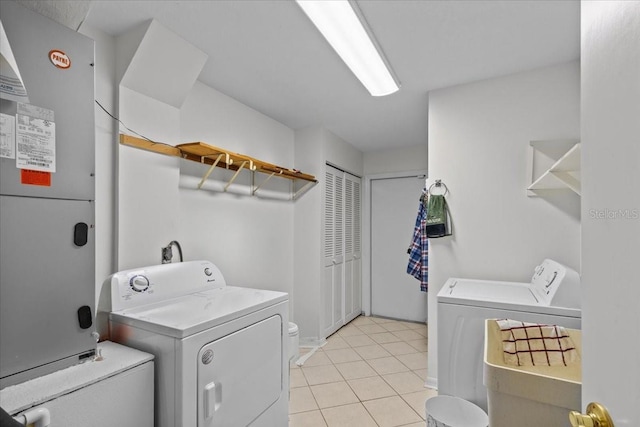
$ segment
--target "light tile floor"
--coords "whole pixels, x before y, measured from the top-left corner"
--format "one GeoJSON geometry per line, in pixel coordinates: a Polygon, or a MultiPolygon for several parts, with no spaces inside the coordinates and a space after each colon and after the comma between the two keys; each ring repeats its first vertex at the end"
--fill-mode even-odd
{"type": "MultiPolygon", "coordinates": [[[[425,324],[407,322],[381,318],[360,316],[327,339],[327,344],[318,350],[300,367],[293,365],[291,369],[289,427],[393,427],[397,426],[422,427],[426,426],[424,406],[426,399],[437,395],[437,391],[424,388],[427,372],[427,328],[425,324]]],[[[302,354],[310,349],[301,349],[302,354]]]]}

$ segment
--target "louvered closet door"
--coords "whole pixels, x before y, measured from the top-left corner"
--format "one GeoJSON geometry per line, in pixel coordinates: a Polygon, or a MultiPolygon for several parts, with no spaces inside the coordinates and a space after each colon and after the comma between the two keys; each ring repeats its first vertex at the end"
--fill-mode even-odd
{"type": "Polygon", "coordinates": [[[323,287],[323,328],[325,337],[339,329],[344,323],[344,300],[343,296],[344,274],[344,172],[327,165],[325,177],[325,232],[324,253],[325,267],[323,287]]]}
{"type": "Polygon", "coordinates": [[[357,316],[361,311],[361,179],[357,177],[327,165],[325,179],[325,209],[324,262],[325,268],[323,286],[323,328],[325,337],[336,331],[343,325],[357,316]]]}

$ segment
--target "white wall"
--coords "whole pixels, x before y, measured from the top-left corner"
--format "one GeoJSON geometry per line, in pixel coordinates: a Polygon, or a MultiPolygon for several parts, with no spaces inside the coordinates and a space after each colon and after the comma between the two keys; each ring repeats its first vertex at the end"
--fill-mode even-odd
{"type": "Polygon", "coordinates": [[[315,176],[319,182],[310,192],[297,201],[294,210],[294,304],[292,321],[298,325],[300,339],[303,344],[307,342],[314,343],[320,341],[322,295],[321,290],[323,266],[322,257],[322,235],[320,231],[322,224],[323,197],[322,190],[325,175],[323,158],[324,154],[323,129],[319,128],[308,128],[295,131],[295,162],[302,170],[315,176]]]}
{"type": "Polygon", "coordinates": [[[429,180],[441,179],[450,191],[447,198],[452,218],[453,237],[430,239],[429,268],[429,347],[428,358],[429,384],[435,383],[437,375],[437,294],[448,277],[464,277],[516,281],[529,281],[536,265],[547,256],[580,271],[580,198],[569,191],[556,196],[529,198],[524,190],[530,182],[527,176],[527,152],[530,140],[558,139],[579,139],[579,64],[574,62],[552,67],[435,91],[430,94],[429,109],[429,180]]]}
{"type": "Polygon", "coordinates": [[[428,153],[426,141],[425,144],[415,146],[373,151],[364,153],[364,174],[367,175],[400,172],[426,170],[428,167],[428,153]]]}
{"type": "Polygon", "coordinates": [[[324,226],[323,218],[325,166],[327,162],[358,177],[363,175],[363,154],[341,138],[321,127],[311,127],[295,131],[295,163],[297,168],[316,176],[318,184],[294,204],[294,314],[292,320],[299,326],[300,340],[302,344],[316,344],[325,338],[322,334],[322,308],[324,303],[322,290],[324,267],[321,250],[323,242],[324,226]]]}
{"type": "MultiPolygon", "coordinates": [[[[95,154],[95,190],[96,198],[95,205],[96,243],[95,248],[96,308],[102,281],[116,269],[115,257],[116,249],[114,236],[116,228],[115,207],[116,191],[115,170],[117,147],[113,140],[118,128],[114,122],[97,104],[95,110],[96,133],[95,140],[96,147],[95,154]]],[[[116,110],[117,93],[114,85],[115,77],[115,39],[101,32],[83,26],[79,32],[95,40],[95,98],[106,109],[111,112],[116,110]]]]}
{"type": "MultiPolygon", "coordinates": [[[[180,242],[189,259],[202,258],[212,260],[220,268],[229,284],[288,292],[292,293],[293,273],[293,208],[294,202],[224,194],[181,187],[178,200],[180,224],[180,242]]],[[[287,167],[293,167],[293,152],[294,134],[293,130],[266,116],[197,81],[180,111],[181,142],[200,141],[287,167]]],[[[202,177],[209,167],[199,167],[202,177]]]]}
{"type": "MultiPolygon", "coordinates": [[[[118,125],[101,110],[96,110],[97,125],[96,176],[96,298],[99,298],[103,282],[108,275],[118,270],[161,263],[161,247],[176,239],[183,247],[186,260],[209,259],[219,265],[229,284],[292,292],[294,252],[293,247],[293,214],[295,202],[194,190],[180,185],[181,165],[193,163],[120,145],[118,141],[118,125]]],[[[126,67],[125,62],[133,56],[144,29],[116,39],[89,27],[83,27],[82,32],[96,40],[96,94],[103,105],[112,113],[119,116],[127,126],[152,139],[172,144],[195,141],[201,141],[287,167],[293,167],[312,173],[294,164],[294,131],[279,123],[197,81],[180,109],[117,84],[126,67]]],[[[282,185],[269,183],[268,187],[280,191],[282,185]]]]}
{"type": "MultiPolygon", "coordinates": [[[[173,240],[179,240],[178,195],[179,159],[161,155],[125,146],[119,145],[117,185],[118,190],[117,207],[117,246],[118,250],[117,269],[122,270],[161,263],[161,248],[173,240]]],[[[119,96],[119,117],[128,127],[153,140],[173,144],[179,142],[180,122],[180,110],[120,85],[119,96]]],[[[122,132],[130,133],[123,128],[122,132]]]]}
{"type": "Polygon", "coordinates": [[[603,403],[610,411],[616,426],[630,427],[640,425],[638,410],[640,403],[640,351],[637,340],[640,323],[640,280],[638,274],[640,255],[640,96],[640,2],[604,2],[582,1],[581,25],[582,37],[581,61],[582,71],[582,160],[583,182],[582,234],[583,334],[583,406],[594,401],[603,403]]]}

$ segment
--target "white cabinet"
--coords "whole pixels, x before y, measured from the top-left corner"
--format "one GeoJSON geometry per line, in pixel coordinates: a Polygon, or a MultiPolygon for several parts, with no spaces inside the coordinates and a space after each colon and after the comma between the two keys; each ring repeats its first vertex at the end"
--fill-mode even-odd
{"type": "Polygon", "coordinates": [[[580,170],[580,143],[577,141],[569,140],[551,141],[530,141],[531,153],[530,166],[532,179],[532,183],[527,187],[528,195],[537,195],[537,191],[542,190],[547,190],[568,189],[580,195],[581,191],[580,170]]]}
{"type": "Polygon", "coordinates": [[[84,426],[105,427],[117,426],[126,427],[154,427],[154,364],[152,355],[105,340],[97,346],[103,359],[98,361],[90,360],[80,364],[0,390],[0,406],[12,416],[22,418],[23,413],[45,413],[50,416],[50,427],[80,427],[84,426]]]}
{"type": "Polygon", "coordinates": [[[324,243],[323,247],[324,267],[324,274],[322,294],[323,298],[323,318],[322,329],[325,337],[331,334],[361,313],[361,179],[331,166],[327,165],[325,175],[324,226],[324,243]]]}

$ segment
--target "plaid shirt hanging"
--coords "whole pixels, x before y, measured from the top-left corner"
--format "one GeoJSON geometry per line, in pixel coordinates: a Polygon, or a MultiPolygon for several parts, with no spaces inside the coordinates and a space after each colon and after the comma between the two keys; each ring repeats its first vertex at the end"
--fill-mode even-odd
{"type": "Polygon", "coordinates": [[[411,275],[420,281],[420,290],[424,292],[428,291],[428,240],[426,232],[427,212],[427,193],[424,189],[421,197],[412,240],[411,244],[408,250],[409,258],[407,269],[407,273],[411,275]]]}

